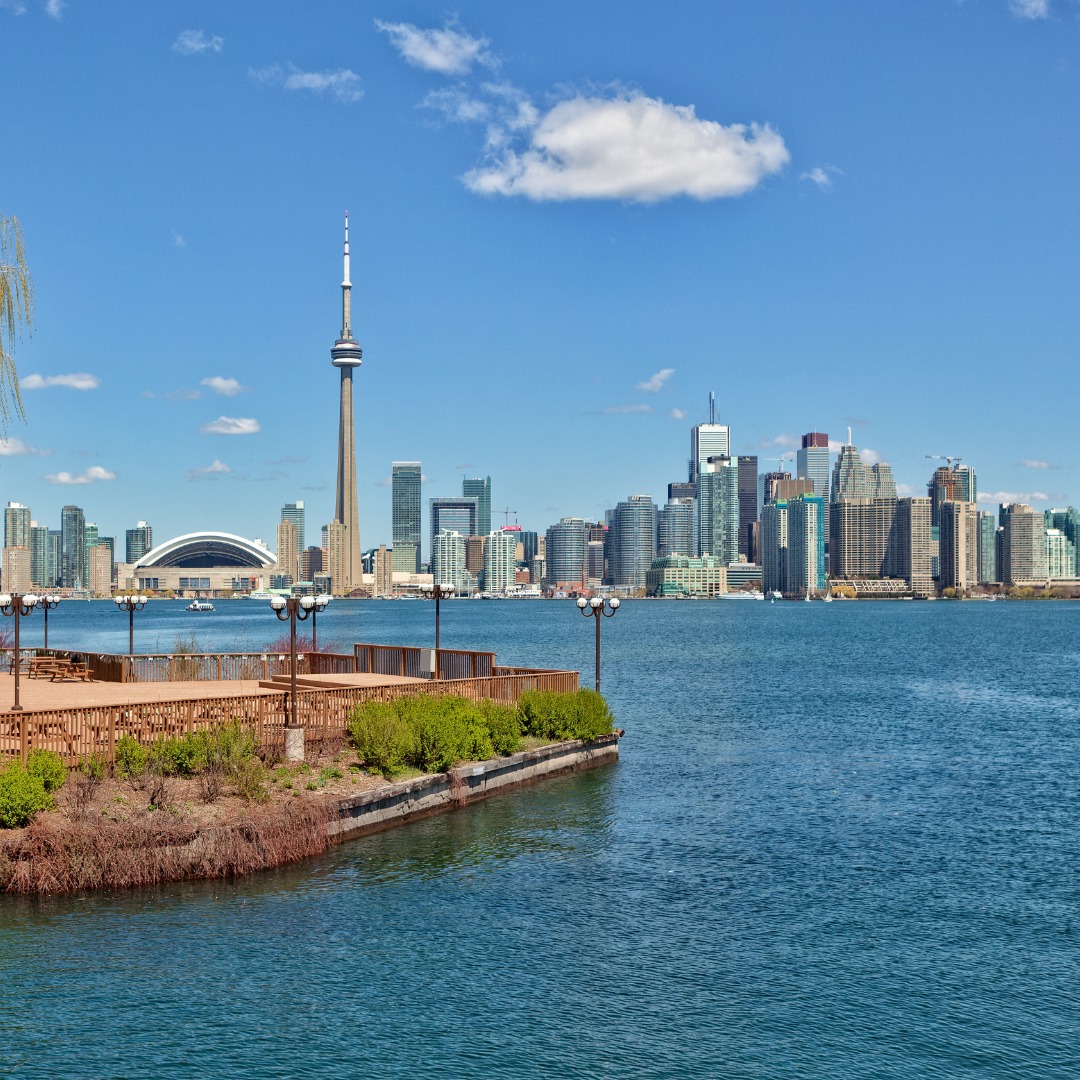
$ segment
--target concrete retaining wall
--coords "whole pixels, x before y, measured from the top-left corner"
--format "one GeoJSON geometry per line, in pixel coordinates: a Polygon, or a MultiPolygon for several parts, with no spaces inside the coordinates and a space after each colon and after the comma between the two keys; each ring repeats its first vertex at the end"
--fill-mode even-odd
{"type": "Polygon", "coordinates": [[[328,833],[336,841],[377,832],[478,801],[500,792],[522,787],[548,777],[590,769],[617,761],[619,733],[613,733],[588,744],[573,740],[453,769],[448,772],[401,782],[343,800],[338,805],[338,820],[330,823],[328,833]]]}

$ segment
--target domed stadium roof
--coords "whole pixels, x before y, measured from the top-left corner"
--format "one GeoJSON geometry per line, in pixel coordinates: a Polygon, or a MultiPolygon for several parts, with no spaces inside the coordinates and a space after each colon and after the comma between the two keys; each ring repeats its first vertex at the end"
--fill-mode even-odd
{"type": "Polygon", "coordinates": [[[231,534],[215,532],[204,532],[183,535],[159,545],[144,555],[134,566],[139,569],[162,568],[201,569],[226,567],[268,569],[276,564],[276,556],[259,543],[231,534]]]}

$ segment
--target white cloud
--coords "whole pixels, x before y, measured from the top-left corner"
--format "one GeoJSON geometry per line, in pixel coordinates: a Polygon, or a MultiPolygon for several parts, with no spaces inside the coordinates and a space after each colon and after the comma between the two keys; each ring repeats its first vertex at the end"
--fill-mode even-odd
{"type": "Polygon", "coordinates": [[[200,385],[208,387],[216,393],[228,397],[232,397],[249,390],[232,377],[214,376],[202,379],[200,385]]]}
{"type": "Polygon", "coordinates": [[[489,42],[484,37],[474,37],[450,24],[440,29],[421,29],[410,23],[393,24],[375,20],[375,27],[389,36],[392,44],[409,65],[446,75],[459,75],[467,73],[476,62],[491,65],[492,60],[485,50],[489,42]]]}
{"type": "Polygon", "coordinates": [[[217,420],[203,425],[200,429],[203,433],[227,435],[246,435],[258,433],[262,427],[256,418],[236,418],[221,416],[217,420]]]}
{"type": "Polygon", "coordinates": [[[829,453],[839,454],[844,446],[846,444],[840,441],[830,439],[828,445],[829,453]]]}
{"type": "Polygon", "coordinates": [[[489,163],[466,174],[463,179],[468,189],[481,194],[520,195],[533,200],[605,199],[653,202],[682,195],[702,200],[743,195],[756,187],[764,178],[786,166],[790,156],[781,136],[769,125],[722,124],[697,117],[693,106],[677,106],[635,92],[609,98],[577,96],[557,104],[527,127],[528,145],[518,151],[501,143],[512,141],[506,128],[489,131],[489,146],[498,147],[489,163]]]}
{"type": "Polygon", "coordinates": [[[65,5],[65,0],[45,0],[45,10],[47,15],[57,21],[61,21],[63,16],[63,12],[65,5]]]}
{"type": "Polygon", "coordinates": [[[461,86],[443,88],[429,92],[420,103],[421,107],[433,108],[442,113],[447,121],[461,123],[477,122],[488,119],[491,114],[491,108],[487,103],[472,96],[461,86]]]}
{"type": "Polygon", "coordinates": [[[44,389],[54,387],[63,387],[83,391],[95,389],[100,385],[99,379],[91,374],[85,373],[74,373],[50,376],[43,376],[39,374],[29,374],[19,382],[21,389],[28,390],[44,389]]]}
{"type": "Polygon", "coordinates": [[[676,421],[680,421],[685,419],[687,414],[685,410],[677,408],[672,408],[669,412],[669,418],[676,421]]]}
{"type": "Polygon", "coordinates": [[[908,484],[897,484],[896,487],[898,497],[904,497],[915,496],[919,494],[918,488],[908,484]]]}
{"type": "Polygon", "coordinates": [[[978,494],[977,499],[978,503],[999,504],[1024,503],[1028,504],[1049,501],[1049,495],[1043,492],[1021,492],[1000,491],[996,492],[985,492],[978,494]]]}
{"type": "Polygon", "coordinates": [[[639,404],[633,404],[609,406],[599,410],[605,414],[630,414],[653,413],[653,407],[644,403],[639,404]]]}
{"type": "Polygon", "coordinates": [[[77,475],[64,471],[46,476],[45,480],[51,484],[64,485],[83,485],[116,479],[116,474],[100,466],[92,466],[85,471],[77,475]]]}
{"type": "Polygon", "coordinates": [[[1049,17],[1049,0],[1008,0],[1009,9],[1017,17],[1030,20],[1043,19],[1049,17]]]}
{"type": "Polygon", "coordinates": [[[27,7],[23,0],[0,0],[0,10],[8,10],[13,14],[19,16],[26,14],[27,7]]]}
{"type": "Polygon", "coordinates": [[[279,65],[272,65],[262,69],[250,69],[249,74],[258,81],[282,86],[287,90],[308,90],[318,94],[326,93],[341,103],[353,103],[360,100],[363,95],[359,76],[349,69],[325,72],[304,72],[290,64],[288,72],[279,65]]]}
{"type": "Polygon", "coordinates": [[[208,35],[204,30],[186,30],[181,32],[172,46],[173,51],[183,55],[192,55],[208,52],[221,53],[224,42],[223,38],[216,35],[208,35]]]}
{"type": "Polygon", "coordinates": [[[0,456],[19,456],[42,455],[46,453],[33,447],[16,437],[9,438],[0,440],[0,456]]]}
{"type": "Polygon", "coordinates": [[[842,175],[842,170],[834,166],[827,165],[823,166],[817,166],[801,174],[800,181],[808,180],[816,184],[822,191],[831,187],[833,182],[832,175],[842,175]]]}
{"type": "Polygon", "coordinates": [[[659,393],[662,389],[665,383],[676,370],[668,367],[657,372],[644,382],[637,384],[636,389],[655,394],[659,393]]]}
{"type": "Polygon", "coordinates": [[[186,473],[186,477],[190,480],[198,480],[207,478],[218,475],[231,473],[233,470],[219,459],[215,459],[209,466],[201,467],[190,470],[186,473]]]}
{"type": "Polygon", "coordinates": [[[175,246],[183,248],[187,246],[186,240],[182,234],[173,229],[172,234],[175,246]]]}
{"type": "Polygon", "coordinates": [[[1030,469],[1051,469],[1055,467],[1046,462],[1033,459],[1026,459],[1021,462],[1022,467],[1023,466],[1030,469]]]}
{"type": "Polygon", "coordinates": [[[867,465],[871,465],[881,463],[882,459],[879,453],[865,446],[859,451],[862,462],[867,465]]]}
{"type": "Polygon", "coordinates": [[[801,445],[800,440],[795,436],[788,433],[782,433],[776,436],[758,443],[758,449],[765,449],[778,447],[783,448],[796,448],[801,445]]]}

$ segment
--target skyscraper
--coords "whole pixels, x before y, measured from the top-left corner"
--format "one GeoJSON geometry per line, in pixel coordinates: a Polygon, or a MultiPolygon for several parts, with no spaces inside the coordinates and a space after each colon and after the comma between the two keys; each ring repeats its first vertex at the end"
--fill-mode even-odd
{"type": "Polygon", "coordinates": [[[504,593],[510,590],[515,583],[516,561],[515,556],[518,540],[517,533],[500,530],[488,534],[484,548],[484,590],[490,593],[504,593]]]}
{"type": "Polygon", "coordinates": [[[582,583],[587,579],[587,557],[588,527],[582,518],[566,517],[547,529],[545,539],[545,579],[550,585],[582,583]]]}
{"type": "Polygon", "coordinates": [[[29,548],[30,542],[31,513],[30,509],[16,502],[9,502],[5,508],[4,515],[4,548],[23,547],[29,548]]]}
{"type": "Polygon", "coordinates": [[[486,537],[491,531],[491,476],[482,478],[463,478],[462,487],[462,497],[473,498],[477,499],[477,516],[476,527],[478,534],[486,537]]]}
{"type": "Polygon", "coordinates": [[[778,592],[782,594],[787,593],[788,545],[788,507],[785,501],[767,503],[762,509],[760,532],[760,543],[761,551],[758,557],[762,570],[762,587],[767,593],[778,592]]]}
{"type": "Polygon", "coordinates": [[[708,423],[695,425],[691,432],[691,449],[688,474],[690,484],[696,484],[700,469],[709,457],[730,456],[730,429],[728,425],[715,423],[715,395],[710,391],[709,400],[710,419],[708,423]]]}
{"type": "Polygon", "coordinates": [[[421,463],[417,461],[400,461],[392,463],[392,558],[394,571],[412,574],[419,572],[421,558],[421,494],[422,476],[421,463]]]}
{"type": "Polygon", "coordinates": [[[711,457],[701,465],[698,476],[698,553],[712,555],[726,564],[737,561],[739,546],[739,499],[737,462],[725,455],[711,457]]]}
{"type": "Polygon", "coordinates": [[[802,435],[801,446],[796,455],[797,478],[812,480],[814,493],[827,500],[829,496],[829,462],[830,456],[828,435],[820,432],[812,432],[802,435]]]}
{"type": "Polygon", "coordinates": [[[978,515],[978,583],[988,584],[1000,581],[997,559],[997,515],[990,511],[980,511],[978,515]]]}
{"type": "Polygon", "coordinates": [[[758,457],[754,455],[742,455],[737,457],[738,479],[739,527],[738,552],[750,562],[754,562],[756,555],[753,544],[754,526],[758,519],[757,490],[758,457]]]}
{"type": "Polygon", "coordinates": [[[454,497],[433,497],[429,502],[431,551],[434,551],[435,539],[439,532],[452,531],[460,533],[463,539],[467,537],[477,535],[477,502],[476,498],[454,497]]]}
{"type": "Polygon", "coordinates": [[[62,507],[61,518],[61,564],[60,585],[65,588],[73,588],[85,586],[87,582],[87,554],[85,540],[85,517],[82,508],[72,505],[62,507]]]}
{"type": "Polygon", "coordinates": [[[1045,532],[1045,516],[1025,504],[1011,504],[1005,513],[1002,575],[1004,583],[1009,586],[1018,585],[1044,584],[1047,579],[1045,532]]]}
{"type": "Polygon", "coordinates": [[[787,563],[786,586],[788,592],[797,597],[804,597],[826,589],[824,502],[820,495],[799,495],[787,503],[787,563]]]}
{"type": "Polygon", "coordinates": [[[287,521],[292,523],[295,528],[297,549],[298,554],[304,550],[305,546],[305,505],[303,501],[299,501],[292,503],[286,503],[283,507],[281,513],[281,521],[287,521]]]}
{"type": "Polygon", "coordinates": [[[656,507],[650,495],[632,495],[615,507],[612,524],[614,564],[611,569],[613,584],[638,589],[645,589],[647,572],[656,554],[656,507]]]}
{"type": "Polygon", "coordinates": [[[335,515],[334,520],[343,526],[341,559],[335,569],[331,559],[331,573],[337,572],[332,581],[334,595],[347,595],[362,584],[363,579],[358,520],[353,397],[353,370],[362,364],[362,350],[351,334],[351,292],[347,212],[345,216],[344,271],[342,286],[342,327],[340,336],[331,349],[332,364],[340,369],[340,403],[335,515]]]}
{"type": "Polygon", "coordinates": [[[34,588],[44,590],[52,589],[55,585],[55,575],[49,559],[49,529],[32,520],[30,532],[31,570],[31,583],[34,588]]]}
{"type": "Polygon", "coordinates": [[[440,530],[433,539],[432,554],[432,566],[433,580],[439,584],[451,584],[458,593],[467,595],[472,592],[473,578],[467,570],[465,560],[465,540],[463,535],[455,530],[440,530]]]}
{"type": "Polygon", "coordinates": [[[695,528],[695,515],[693,501],[688,499],[669,499],[668,503],[659,511],[657,532],[658,536],[657,549],[658,557],[674,554],[692,556],[696,551],[695,528]]]}
{"type": "Polygon", "coordinates": [[[130,564],[136,563],[149,551],[153,549],[153,531],[146,521],[139,521],[134,529],[126,529],[126,562],[130,564]]]}

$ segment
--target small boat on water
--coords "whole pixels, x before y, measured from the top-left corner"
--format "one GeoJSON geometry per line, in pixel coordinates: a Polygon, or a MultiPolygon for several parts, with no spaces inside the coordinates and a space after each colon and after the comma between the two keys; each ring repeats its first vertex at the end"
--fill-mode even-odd
{"type": "Polygon", "coordinates": [[[719,594],[719,599],[724,600],[764,600],[764,595],[758,591],[739,591],[735,592],[728,592],[719,594]]]}
{"type": "Polygon", "coordinates": [[[197,598],[187,606],[186,610],[193,612],[211,612],[215,610],[214,605],[208,601],[197,598]]]}

